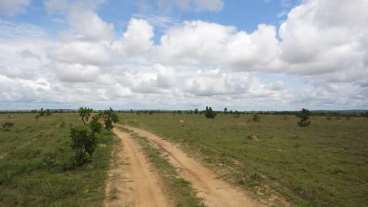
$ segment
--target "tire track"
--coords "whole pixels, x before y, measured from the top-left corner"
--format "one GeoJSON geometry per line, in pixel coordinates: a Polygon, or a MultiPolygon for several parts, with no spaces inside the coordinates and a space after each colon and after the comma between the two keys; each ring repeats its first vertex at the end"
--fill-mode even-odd
{"type": "Polygon", "coordinates": [[[263,207],[265,205],[254,199],[246,192],[236,186],[234,186],[222,180],[218,179],[218,177],[214,172],[200,164],[200,163],[188,156],[176,146],[154,134],[145,130],[128,126],[123,126],[126,128],[138,134],[138,135],[146,138],[156,145],[159,149],[167,155],[170,162],[172,164],[178,169],[180,176],[192,183],[193,188],[198,191],[198,196],[204,200],[206,206],[211,207],[263,207]]]}
{"type": "Polygon", "coordinates": [[[112,162],[111,171],[117,171],[110,173],[107,185],[105,205],[106,207],[119,206],[150,207],[170,207],[171,205],[168,198],[165,196],[164,187],[159,177],[152,167],[137,143],[131,138],[129,134],[122,131],[114,127],[113,132],[121,141],[122,145],[119,146],[116,153],[119,156],[114,156],[114,159],[118,159],[117,162],[124,162],[125,159],[128,165],[114,166],[114,162],[112,162]]]}

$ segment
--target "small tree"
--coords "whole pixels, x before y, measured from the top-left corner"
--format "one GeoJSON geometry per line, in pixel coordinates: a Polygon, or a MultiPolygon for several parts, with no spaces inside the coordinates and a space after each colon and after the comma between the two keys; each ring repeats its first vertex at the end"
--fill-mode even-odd
{"type": "Polygon", "coordinates": [[[39,116],[44,116],[45,114],[45,112],[43,108],[41,108],[39,114],[39,116]]]}
{"type": "Polygon", "coordinates": [[[310,111],[306,109],[303,108],[300,113],[297,114],[297,117],[301,118],[300,119],[299,123],[298,121],[298,126],[302,127],[306,127],[310,125],[311,123],[310,118],[309,120],[310,112],[310,111]]]}
{"type": "Polygon", "coordinates": [[[89,127],[92,131],[94,133],[100,133],[102,128],[102,124],[99,121],[99,117],[100,116],[96,115],[94,116],[93,116],[91,121],[89,123],[89,127]]]}
{"type": "Polygon", "coordinates": [[[93,114],[93,109],[85,107],[81,107],[79,110],[79,112],[81,119],[84,124],[84,125],[88,122],[91,115],[92,112],[93,114]]]}
{"type": "Polygon", "coordinates": [[[118,122],[119,120],[118,116],[112,109],[111,107],[109,110],[104,111],[103,115],[102,113],[103,120],[104,118],[105,129],[111,130],[113,128],[113,124],[118,122]]]}
{"type": "Polygon", "coordinates": [[[210,119],[214,119],[216,116],[216,112],[211,109],[213,108],[206,106],[205,115],[206,118],[210,119]]]}
{"type": "Polygon", "coordinates": [[[194,113],[194,114],[198,114],[199,112],[197,108],[195,108],[194,113]]]}
{"type": "Polygon", "coordinates": [[[258,114],[254,114],[252,119],[253,119],[254,122],[259,122],[260,120],[260,118],[258,114]]]}
{"type": "Polygon", "coordinates": [[[76,128],[72,128],[71,131],[71,136],[72,142],[71,146],[74,152],[74,165],[76,166],[80,166],[84,164],[89,161],[91,159],[96,147],[96,139],[95,132],[88,127],[86,126],[81,126],[83,127],[76,128]]]}
{"type": "Polygon", "coordinates": [[[228,111],[227,107],[224,108],[224,113],[226,114],[228,111]]]}

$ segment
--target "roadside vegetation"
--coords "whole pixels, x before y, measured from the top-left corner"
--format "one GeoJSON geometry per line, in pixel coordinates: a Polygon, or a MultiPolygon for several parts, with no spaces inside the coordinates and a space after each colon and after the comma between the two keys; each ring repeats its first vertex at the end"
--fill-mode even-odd
{"type": "Polygon", "coordinates": [[[95,138],[93,146],[93,153],[90,153],[89,161],[84,164],[77,167],[74,165],[76,144],[71,137],[79,138],[85,135],[70,129],[83,128],[83,123],[77,113],[53,113],[47,110],[42,110],[35,113],[24,113],[0,114],[0,121],[3,129],[0,130],[0,207],[33,206],[101,206],[104,198],[104,184],[108,167],[113,141],[112,133],[108,130],[103,129],[98,133],[95,134],[95,138]]]}
{"type": "Polygon", "coordinates": [[[282,113],[278,114],[248,113],[248,114],[226,110],[226,113],[218,113],[215,119],[210,120],[203,116],[196,115],[206,111],[195,111],[161,113],[157,112],[145,113],[147,112],[123,113],[125,123],[131,125],[147,129],[173,142],[179,143],[188,153],[203,160],[206,164],[215,169],[225,179],[251,190],[260,197],[272,199],[271,193],[279,194],[296,206],[368,206],[367,196],[368,192],[368,121],[365,114],[361,116],[355,116],[340,114],[332,114],[316,115],[304,110],[297,113],[282,113]]]}
{"type": "Polygon", "coordinates": [[[109,110],[95,114],[92,118],[90,122],[89,121],[94,109],[86,108],[79,108],[79,114],[83,124],[82,126],[74,127],[71,128],[71,135],[72,142],[71,146],[74,152],[73,163],[72,167],[76,167],[81,166],[91,161],[96,148],[97,142],[97,137],[100,132],[102,128],[102,124],[100,122],[100,118],[103,121],[105,129],[111,131],[113,124],[118,122],[118,118],[116,113],[110,108],[109,110]]]}

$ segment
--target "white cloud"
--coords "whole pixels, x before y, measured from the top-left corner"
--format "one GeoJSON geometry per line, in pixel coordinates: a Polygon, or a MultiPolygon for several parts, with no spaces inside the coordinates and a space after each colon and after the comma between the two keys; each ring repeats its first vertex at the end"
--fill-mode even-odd
{"type": "Polygon", "coordinates": [[[273,26],[267,25],[259,25],[258,29],[252,33],[248,33],[243,31],[239,31],[233,27],[200,21],[195,21],[191,22],[186,22],[182,25],[171,28],[161,39],[160,50],[163,60],[176,65],[179,62],[188,64],[225,67],[232,70],[241,70],[246,71],[258,69],[268,69],[268,65],[278,58],[279,52],[279,44],[276,38],[276,30],[273,26]]]}
{"type": "Polygon", "coordinates": [[[364,0],[359,0],[352,2],[339,0],[335,1],[309,0],[292,10],[289,14],[287,20],[280,26],[281,48],[282,53],[281,58],[292,72],[303,73],[315,73],[313,74],[340,72],[350,71],[352,76],[354,72],[367,71],[367,59],[366,54],[367,42],[363,39],[368,36],[367,21],[368,23],[368,13],[365,11],[368,6],[368,2],[364,0]]]}
{"type": "Polygon", "coordinates": [[[45,6],[46,10],[50,13],[58,12],[65,15],[68,23],[70,26],[70,31],[64,35],[68,38],[91,41],[111,41],[114,36],[114,25],[110,23],[106,22],[97,14],[96,10],[99,6],[105,2],[105,0],[79,0],[75,1],[69,0],[45,0],[45,6]]]}
{"type": "MultiPolygon", "coordinates": [[[[21,25],[0,21],[0,29],[4,32],[0,36],[0,101],[49,101],[75,103],[123,104],[127,107],[191,107],[212,104],[219,107],[228,106],[238,107],[247,106],[257,109],[296,109],[301,107],[324,108],[338,107],[345,108],[368,107],[368,101],[365,97],[368,93],[366,78],[368,74],[368,15],[363,9],[368,8],[366,0],[357,0],[353,3],[341,0],[335,1],[309,0],[304,1],[290,12],[280,28],[272,25],[261,24],[253,31],[242,31],[235,27],[202,21],[187,21],[180,24],[169,24],[160,39],[155,42],[154,24],[147,19],[131,18],[124,32],[116,37],[114,25],[103,20],[98,14],[96,8],[102,1],[96,4],[87,0],[82,3],[74,4],[50,0],[47,4],[49,12],[62,12],[70,26],[58,40],[49,39],[42,29],[29,25],[21,25]]],[[[199,6],[199,1],[180,1],[181,6],[199,6]]],[[[221,1],[201,1],[205,4],[221,1]]]]}
{"type": "Polygon", "coordinates": [[[140,55],[145,52],[149,51],[153,46],[153,41],[152,39],[154,35],[153,28],[147,21],[140,19],[136,19],[134,18],[129,21],[126,32],[123,35],[122,41],[115,42],[115,44],[113,45],[115,49],[127,55],[128,56],[140,55]]]}
{"type": "Polygon", "coordinates": [[[57,64],[55,67],[55,71],[57,76],[61,81],[70,82],[89,82],[96,81],[100,74],[100,70],[99,67],[91,65],[71,64],[57,64]]]}
{"type": "Polygon", "coordinates": [[[14,16],[18,14],[23,12],[28,5],[30,4],[30,0],[1,0],[0,3],[0,17],[1,15],[6,16],[14,16]]]}
{"type": "Polygon", "coordinates": [[[114,33],[114,26],[110,23],[103,21],[94,11],[86,10],[81,10],[78,8],[73,8],[70,12],[68,16],[68,21],[71,26],[72,32],[75,38],[85,40],[91,41],[112,40],[114,33]]]}
{"type": "Polygon", "coordinates": [[[104,64],[109,62],[110,58],[109,50],[107,45],[99,42],[95,43],[79,41],[73,41],[71,42],[66,42],[61,44],[53,51],[52,51],[51,55],[53,59],[59,62],[75,64],[84,64],[99,65],[104,64]]]}

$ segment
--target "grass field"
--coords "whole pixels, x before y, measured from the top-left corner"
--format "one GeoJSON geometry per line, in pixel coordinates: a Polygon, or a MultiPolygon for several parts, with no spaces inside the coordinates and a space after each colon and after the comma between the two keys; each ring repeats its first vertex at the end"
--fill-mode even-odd
{"type": "Polygon", "coordinates": [[[82,124],[77,113],[71,113],[55,114],[45,117],[40,117],[37,121],[34,114],[29,113],[23,114],[18,113],[16,114],[0,114],[0,123],[8,122],[12,122],[16,125],[8,131],[0,130],[0,207],[19,206],[101,206],[104,198],[104,184],[110,156],[113,141],[112,134],[107,131],[103,131],[98,138],[98,146],[94,155],[93,161],[82,167],[74,169],[70,169],[72,152],[70,145],[70,127],[82,124]]]}
{"type": "Polygon", "coordinates": [[[238,119],[232,115],[219,114],[214,120],[206,119],[203,115],[179,114],[141,114],[125,113],[121,115],[121,120],[128,124],[148,129],[174,142],[179,143],[189,152],[196,156],[201,157],[204,162],[217,169],[226,169],[227,178],[255,192],[260,196],[268,197],[267,185],[282,195],[296,206],[368,206],[368,118],[333,118],[329,120],[325,117],[312,117],[312,126],[300,129],[296,124],[298,119],[294,116],[278,115],[260,115],[260,122],[254,122],[251,115],[241,115],[238,119]]]}

